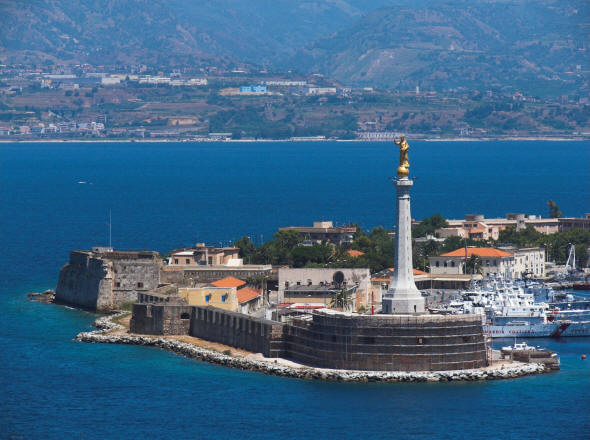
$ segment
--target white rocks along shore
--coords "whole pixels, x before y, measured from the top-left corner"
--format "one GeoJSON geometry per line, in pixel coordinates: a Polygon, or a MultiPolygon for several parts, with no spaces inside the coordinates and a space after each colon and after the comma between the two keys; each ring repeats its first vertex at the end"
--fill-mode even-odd
{"type": "Polygon", "coordinates": [[[122,325],[115,323],[112,319],[124,315],[124,312],[113,315],[105,316],[97,319],[94,324],[99,330],[88,332],[83,332],[77,335],[76,339],[81,342],[96,343],[126,344],[159,347],[192,358],[219,365],[246,370],[255,371],[278,376],[305,379],[315,379],[348,382],[433,382],[490,380],[521,377],[546,372],[545,366],[540,363],[513,363],[508,366],[497,365],[479,369],[425,372],[398,372],[339,370],[287,365],[284,360],[270,359],[259,360],[246,357],[235,357],[189,343],[163,337],[114,333],[113,332],[127,329],[122,325]]]}

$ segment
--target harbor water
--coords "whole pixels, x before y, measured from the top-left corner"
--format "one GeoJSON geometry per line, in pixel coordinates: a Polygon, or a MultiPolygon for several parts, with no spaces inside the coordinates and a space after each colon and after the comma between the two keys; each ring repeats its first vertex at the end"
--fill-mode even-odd
{"type": "MultiPolygon", "coordinates": [[[[26,301],[26,292],[54,288],[60,267],[68,260],[68,250],[108,244],[109,210],[112,214],[112,240],[114,248],[168,250],[201,242],[224,244],[246,234],[256,242],[269,239],[279,226],[309,224],[315,220],[355,221],[365,228],[394,225],[394,188],[388,177],[394,176],[395,150],[387,143],[84,143],[0,144],[0,220],[2,241],[0,291],[0,438],[28,439],[47,438],[245,438],[476,438],[535,439],[551,436],[567,439],[589,438],[590,420],[590,361],[580,357],[590,353],[590,338],[536,339],[528,341],[560,353],[560,372],[511,380],[470,383],[378,384],[332,383],[281,378],[211,365],[150,347],[85,344],[72,340],[78,332],[89,330],[97,315],[69,308],[26,301]]],[[[456,219],[469,212],[501,217],[510,212],[546,215],[546,200],[554,199],[566,216],[581,216],[590,209],[590,148],[587,142],[514,142],[410,142],[411,175],[416,177],[412,195],[412,216],[420,218],[437,212],[456,219]]],[[[514,340],[493,340],[497,348],[514,340]]]]}

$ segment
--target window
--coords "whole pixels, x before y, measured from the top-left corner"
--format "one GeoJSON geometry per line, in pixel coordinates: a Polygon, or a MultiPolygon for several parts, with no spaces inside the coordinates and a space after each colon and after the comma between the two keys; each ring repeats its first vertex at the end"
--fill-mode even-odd
{"type": "Polygon", "coordinates": [[[179,260],[178,259],[174,259],[174,264],[179,264],[179,260]]]}
{"type": "Polygon", "coordinates": [[[298,285],[296,286],[298,286],[302,285],[301,284],[300,280],[299,282],[298,280],[296,284],[298,285]]]}
{"type": "MultiPolygon", "coordinates": [[[[424,344],[424,339],[422,338],[417,338],[417,344],[421,344],[420,345],[424,344]]],[[[415,305],[414,307],[416,307],[415,305]]]]}
{"type": "Polygon", "coordinates": [[[208,264],[211,265],[213,264],[213,257],[208,257],[208,264]]]}
{"type": "Polygon", "coordinates": [[[121,282],[119,281],[118,280],[115,284],[116,287],[121,287],[121,282]]]}
{"type": "Polygon", "coordinates": [[[190,259],[186,259],[185,262],[187,265],[190,264],[190,259]]]}
{"type": "Polygon", "coordinates": [[[445,269],[447,267],[447,263],[445,260],[444,265],[445,269]]]}
{"type": "Polygon", "coordinates": [[[190,319],[190,317],[189,313],[182,313],[180,317],[180,319],[190,319]]]}
{"type": "Polygon", "coordinates": [[[451,267],[455,267],[455,263],[453,260],[451,263],[451,267]]]}
{"type": "Polygon", "coordinates": [[[436,261],[436,265],[435,263],[436,267],[438,267],[440,266],[440,261],[436,261]]]}
{"type": "Polygon", "coordinates": [[[210,294],[205,296],[205,300],[207,303],[210,302],[211,296],[210,294]]]}
{"type": "Polygon", "coordinates": [[[312,280],[310,279],[307,280],[307,285],[310,286],[312,285],[312,280]]]}
{"type": "Polygon", "coordinates": [[[495,259],[493,265],[496,266],[498,266],[498,261],[496,260],[495,259]]]}
{"type": "Polygon", "coordinates": [[[222,296],[221,298],[222,302],[226,302],[227,296],[227,294],[223,295],[222,296]]]}
{"type": "Polygon", "coordinates": [[[289,286],[289,281],[285,281],[285,288],[288,288],[289,286]]]}
{"type": "Polygon", "coordinates": [[[138,282],[137,285],[138,288],[143,288],[144,286],[143,282],[138,282]]]}

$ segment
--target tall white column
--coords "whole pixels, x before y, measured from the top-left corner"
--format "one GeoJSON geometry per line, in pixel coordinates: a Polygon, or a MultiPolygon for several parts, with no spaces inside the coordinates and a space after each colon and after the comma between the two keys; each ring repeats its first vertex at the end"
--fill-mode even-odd
{"type": "Polygon", "coordinates": [[[413,275],[412,256],[411,221],[410,202],[410,191],[413,181],[404,176],[395,181],[397,196],[397,209],[395,247],[396,251],[395,258],[395,268],[389,290],[384,296],[382,302],[382,313],[393,314],[423,313],[425,309],[424,299],[415,284],[413,275]]]}

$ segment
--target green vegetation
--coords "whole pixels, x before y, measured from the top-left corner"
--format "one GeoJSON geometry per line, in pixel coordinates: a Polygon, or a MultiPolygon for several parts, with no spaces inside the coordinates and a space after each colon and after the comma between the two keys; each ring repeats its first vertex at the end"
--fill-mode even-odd
{"type": "Polygon", "coordinates": [[[126,302],[120,305],[119,310],[124,311],[132,311],[133,304],[137,303],[135,302],[137,301],[129,301],[131,302],[126,302]]]}
{"type": "Polygon", "coordinates": [[[428,235],[434,235],[435,230],[444,227],[448,227],[448,223],[444,217],[441,214],[437,213],[430,217],[423,219],[420,224],[413,228],[412,233],[413,238],[424,237],[428,235]]]}
{"type": "Polygon", "coordinates": [[[563,217],[563,213],[562,212],[557,205],[553,200],[548,200],[547,205],[549,208],[549,217],[552,218],[558,218],[563,217]]]}

